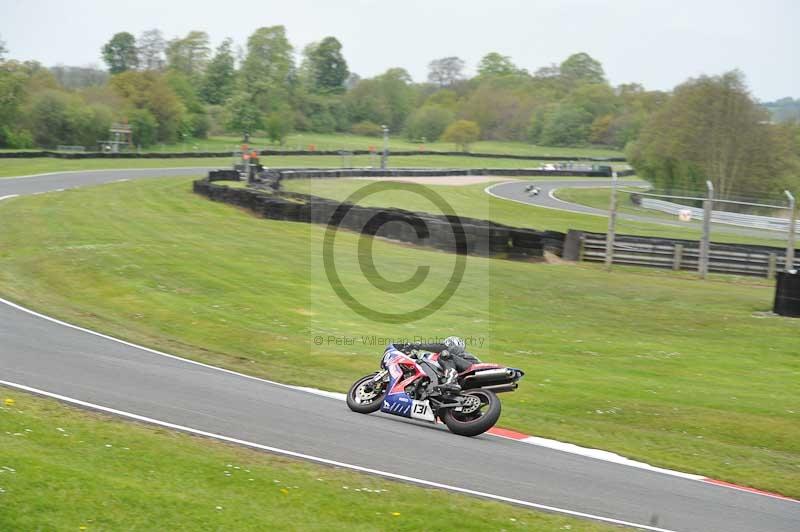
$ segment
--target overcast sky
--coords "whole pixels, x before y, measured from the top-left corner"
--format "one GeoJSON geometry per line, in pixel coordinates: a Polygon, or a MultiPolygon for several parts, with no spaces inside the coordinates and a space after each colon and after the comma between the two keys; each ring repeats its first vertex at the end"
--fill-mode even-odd
{"type": "Polygon", "coordinates": [[[128,31],[137,36],[146,29],[160,28],[169,39],[195,29],[207,31],[215,45],[229,35],[241,46],[256,27],[284,24],[297,52],[308,43],[332,34],[340,40],[351,70],[366,78],[394,66],[405,67],[417,81],[425,80],[429,60],[454,54],[466,60],[471,73],[482,55],[493,50],[509,56],[520,66],[530,70],[561,61],[572,53],[584,51],[601,61],[612,84],[638,81],[650,89],[670,89],[686,79],[703,73],[716,74],[739,67],[746,75],[753,94],[764,102],[785,96],[800,97],[800,30],[800,0],[637,0],[245,0],[229,1],[150,0],[108,1],[82,0],[0,0],[0,39],[4,40],[12,58],[37,60],[47,65],[74,65],[101,64],[99,49],[115,32],[128,31]]]}

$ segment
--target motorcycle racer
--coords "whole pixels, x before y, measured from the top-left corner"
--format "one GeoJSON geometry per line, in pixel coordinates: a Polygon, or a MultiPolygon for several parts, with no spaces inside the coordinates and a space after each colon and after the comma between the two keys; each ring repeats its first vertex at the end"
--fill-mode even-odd
{"type": "Polygon", "coordinates": [[[434,387],[442,392],[458,392],[462,389],[457,382],[458,373],[466,370],[473,364],[481,361],[466,351],[466,344],[462,338],[455,336],[450,336],[440,343],[426,343],[394,344],[400,351],[411,350],[421,350],[439,354],[438,362],[444,371],[444,382],[434,387]]]}

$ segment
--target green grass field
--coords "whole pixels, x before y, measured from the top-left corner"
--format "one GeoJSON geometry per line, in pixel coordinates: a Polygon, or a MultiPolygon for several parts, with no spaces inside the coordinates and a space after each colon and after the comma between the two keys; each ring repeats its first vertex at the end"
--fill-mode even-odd
{"type": "Polygon", "coordinates": [[[617,528],[423,488],[334,468],[305,463],[145,425],[121,421],[105,415],[83,411],[56,402],[0,387],[0,526],[0,530],[214,530],[388,530],[407,531],[451,528],[456,514],[460,530],[562,530],[599,531],[617,528]]]}
{"type": "MultiPolygon", "coordinates": [[[[376,367],[382,346],[359,340],[361,335],[434,337],[453,333],[477,337],[472,349],[479,357],[523,368],[528,373],[518,392],[505,395],[501,425],[541,436],[610,450],[666,467],[694,472],[800,496],[800,360],[797,347],[800,320],[767,316],[773,297],[773,284],[754,279],[715,276],[704,283],[687,274],[618,267],[610,274],[593,265],[527,263],[469,257],[465,277],[449,303],[426,320],[408,325],[385,325],[360,317],[344,306],[329,286],[319,262],[323,228],[313,225],[261,220],[244,211],[191,194],[188,178],[137,181],[7,200],[0,207],[0,293],[5,297],[71,322],[166,351],[280,381],[344,392],[352,381],[376,367]],[[355,337],[353,345],[328,344],[327,337],[355,337]],[[314,343],[316,335],[326,339],[320,347],[314,343]]],[[[392,279],[404,279],[422,263],[431,266],[430,279],[410,295],[392,295],[370,288],[355,260],[359,236],[343,232],[337,236],[337,264],[342,281],[367,305],[403,310],[439,291],[451,272],[454,256],[375,240],[377,270],[392,279]]],[[[466,202],[455,202],[457,214],[492,214],[466,202]]]]}
{"type": "MultiPolygon", "coordinates": [[[[283,146],[272,144],[266,137],[252,137],[249,143],[250,147],[261,149],[291,149],[306,150],[312,144],[319,150],[368,150],[371,146],[380,151],[383,146],[383,138],[343,134],[296,133],[289,136],[283,146]]],[[[539,146],[521,142],[507,141],[480,141],[471,145],[471,151],[475,153],[496,153],[501,154],[570,157],[582,156],[595,157],[621,157],[625,155],[619,150],[591,147],[572,148],[539,146]]],[[[167,152],[194,151],[231,151],[240,148],[242,141],[241,137],[229,136],[214,136],[206,139],[190,139],[185,142],[168,145],[154,145],[142,151],[167,152]]],[[[389,144],[390,150],[420,150],[421,144],[409,142],[402,136],[391,135],[389,144]]],[[[423,148],[431,151],[459,151],[455,144],[439,142],[427,142],[423,148]]]]}
{"type": "MultiPolygon", "coordinates": [[[[467,216],[490,219],[508,225],[566,232],[569,228],[605,233],[608,227],[607,218],[525,205],[493,197],[484,192],[489,183],[465,186],[428,186],[457,209],[458,213],[467,216]]],[[[343,200],[370,181],[353,179],[311,179],[307,180],[288,180],[283,183],[286,190],[343,200]]],[[[691,227],[679,227],[618,219],[617,233],[691,239],[701,239],[701,229],[691,227]]],[[[432,206],[416,192],[388,191],[371,196],[362,203],[366,205],[402,207],[409,210],[430,211],[432,206]]],[[[607,209],[609,198],[609,189],[598,188],[585,195],[584,190],[572,189],[561,189],[557,194],[559,198],[600,208],[604,201],[607,209]]],[[[716,225],[712,241],[759,244],[777,246],[785,245],[780,233],[776,233],[776,240],[738,235],[729,227],[716,225]]],[[[637,210],[634,206],[627,207],[627,195],[620,195],[621,211],[649,215],[650,211],[637,210]]],[[[676,218],[664,214],[659,217],[657,212],[655,217],[674,223],[676,218]]],[[[417,189],[422,190],[423,186],[419,185],[417,189]]]]}
{"type": "MultiPolygon", "coordinates": [[[[21,159],[0,159],[0,178],[51,172],[124,168],[216,167],[223,168],[232,168],[234,158],[218,157],[213,158],[145,159],[67,159],[45,158],[21,159]]],[[[398,168],[417,167],[446,168],[533,168],[539,166],[539,162],[509,159],[475,158],[464,156],[398,156],[390,158],[390,166],[398,168]]],[[[270,156],[261,158],[261,163],[268,167],[321,167],[340,168],[344,166],[369,167],[379,164],[376,159],[366,156],[354,156],[343,161],[340,156],[270,156]]],[[[615,164],[618,168],[626,165],[615,164]]]]}

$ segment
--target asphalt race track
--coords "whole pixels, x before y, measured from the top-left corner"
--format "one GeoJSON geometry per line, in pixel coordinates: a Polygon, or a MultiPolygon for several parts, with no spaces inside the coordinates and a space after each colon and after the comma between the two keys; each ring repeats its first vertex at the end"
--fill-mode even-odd
{"type": "MultiPolygon", "coordinates": [[[[554,191],[563,188],[587,188],[610,187],[613,180],[600,178],[584,178],[582,179],[537,180],[505,182],[487,186],[486,192],[496,197],[534,206],[576,213],[608,217],[608,210],[600,209],[564,201],[554,197],[554,191]],[[524,189],[533,182],[541,190],[537,196],[532,196],[524,189]]],[[[715,234],[724,233],[776,240],[775,246],[785,246],[786,232],[762,230],[717,223],[712,223],[712,241],[715,234]]],[[[618,213],[618,218],[623,220],[652,223],[680,228],[694,228],[702,231],[702,221],[681,222],[676,219],[670,220],[664,217],[622,213],[618,213]]],[[[627,188],[648,185],[646,181],[620,179],[617,184],[621,188],[627,188]]]]}
{"type": "MultiPolygon", "coordinates": [[[[440,484],[565,511],[618,520],[654,530],[741,532],[745,531],[800,531],[800,502],[761,495],[486,435],[475,438],[457,437],[443,428],[379,414],[367,416],[351,413],[342,401],[179,359],[70,327],[2,303],[0,307],[0,381],[17,384],[128,413],[261,445],[341,463],[440,484]]],[[[0,197],[146,177],[201,174],[203,169],[149,169],[66,173],[18,179],[0,179],[0,197]]]]}

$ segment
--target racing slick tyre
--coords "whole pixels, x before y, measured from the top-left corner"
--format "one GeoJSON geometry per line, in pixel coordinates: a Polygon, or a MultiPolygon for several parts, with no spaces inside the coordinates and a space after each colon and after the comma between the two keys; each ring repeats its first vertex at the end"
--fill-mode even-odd
{"type": "Polygon", "coordinates": [[[361,378],[354,383],[348,392],[346,401],[349,408],[353,411],[358,413],[367,414],[380,410],[386,394],[387,381],[381,381],[376,385],[372,386],[370,382],[377,373],[374,373],[361,378]]]}
{"type": "Polygon", "coordinates": [[[496,394],[490,390],[477,389],[463,392],[461,396],[470,396],[476,399],[471,400],[469,406],[462,411],[456,411],[451,408],[444,410],[442,419],[450,431],[458,435],[472,437],[483,433],[492,428],[499,419],[501,412],[501,404],[496,394]]]}

